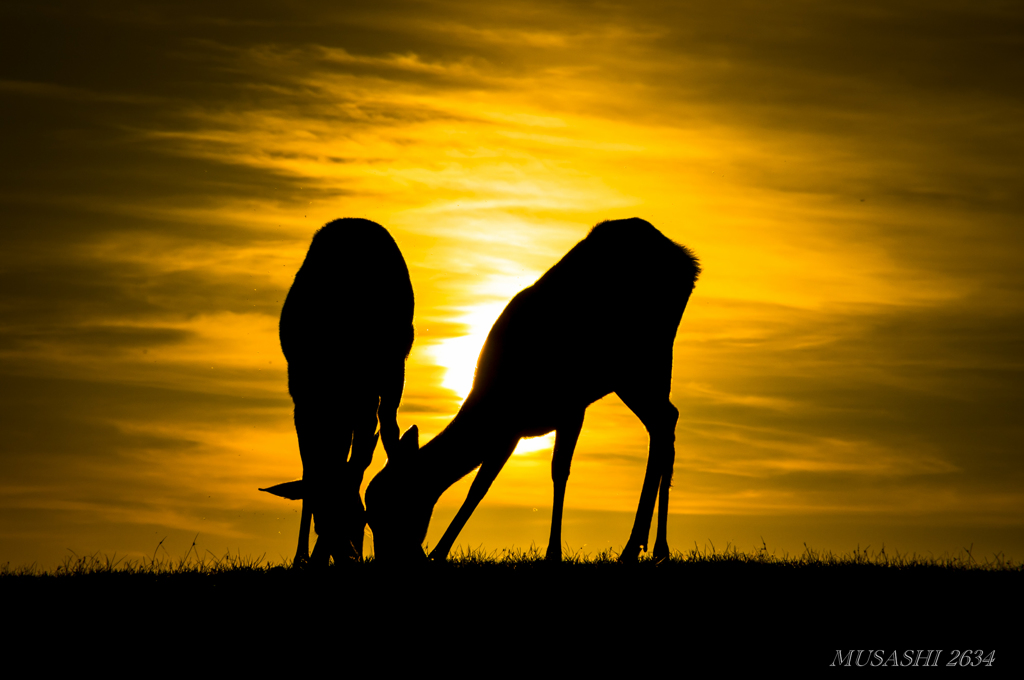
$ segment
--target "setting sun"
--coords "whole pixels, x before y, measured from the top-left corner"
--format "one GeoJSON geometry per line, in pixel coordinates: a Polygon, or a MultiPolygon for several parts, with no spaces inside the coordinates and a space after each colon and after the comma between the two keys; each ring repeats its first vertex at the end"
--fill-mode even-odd
{"type": "Polygon", "coordinates": [[[453,315],[452,322],[466,327],[466,334],[445,339],[433,346],[432,351],[436,364],[445,370],[441,385],[457,394],[461,400],[465,400],[471,390],[478,357],[493,323],[497,319],[504,307],[503,303],[493,303],[477,306],[453,315]]]}

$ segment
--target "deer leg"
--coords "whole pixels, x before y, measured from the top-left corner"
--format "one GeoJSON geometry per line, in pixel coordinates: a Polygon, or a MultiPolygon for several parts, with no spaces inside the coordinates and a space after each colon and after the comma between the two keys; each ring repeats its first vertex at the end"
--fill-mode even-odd
{"type": "Polygon", "coordinates": [[[325,533],[318,533],[318,537],[311,554],[309,562],[311,567],[320,568],[325,568],[329,565],[330,557],[330,550],[327,545],[331,542],[331,537],[325,533]]]}
{"type": "Polygon", "coordinates": [[[637,512],[632,530],[626,545],[618,558],[620,562],[635,562],[641,550],[646,551],[653,511],[660,478],[656,472],[657,466],[653,449],[655,448],[652,440],[651,448],[637,512]]]}
{"type": "Polygon", "coordinates": [[[298,544],[297,550],[293,564],[298,567],[309,562],[309,537],[311,528],[312,512],[311,500],[302,499],[300,526],[298,544]]]}
{"type": "Polygon", "coordinates": [[[561,562],[561,529],[565,490],[570,471],[571,462],[584,419],[585,409],[574,415],[557,429],[552,460],[552,477],[554,488],[554,495],[551,526],[549,542],[546,554],[546,560],[550,562],[561,562]]]}
{"type": "Polygon", "coordinates": [[[357,495],[361,486],[364,473],[371,463],[377,443],[382,437],[381,433],[377,432],[378,414],[378,397],[374,396],[366,399],[355,416],[351,452],[345,469],[346,483],[354,488],[357,495]]]}
{"type": "Polygon", "coordinates": [[[370,394],[353,405],[353,419],[354,425],[350,457],[342,464],[334,502],[338,525],[338,537],[331,546],[331,553],[336,564],[362,560],[366,521],[365,510],[360,493],[364,472],[371,462],[379,437],[377,429],[378,396],[370,394]]]}
{"type": "Polygon", "coordinates": [[[674,461],[674,431],[679,411],[666,399],[648,399],[629,392],[618,394],[630,409],[641,419],[649,433],[650,439],[649,457],[637,513],[631,535],[619,558],[623,562],[636,561],[641,550],[646,551],[655,503],[660,491],[658,542],[654,556],[659,559],[669,556],[666,536],[667,526],[668,493],[674,461]]]}
{"type": "Polygon", "coordinates": [[[663,468],[662,472],[658,498],[658,527],[652,557],[657,561],[667,560],[670,555],[667,539],[667,530],[669,494],[674,465],[675,452],[674,446],[666,452],[666,460],[662,461],[663,468]]]}
{"type": "Polygon", "coordinates": [[[393,454],[397,449],[400,431],[397,420],[397,413],[404,389],[405,377],[405,363],[404,358],[388,372],[381,390],[379,408],[376,413],[380,423],[380,436],[386,453],[393,454]]]}
{"type": "Polygon", "coordinates": [[[445,560],[458,535],[484,496],[513,451],[518,440],[517,438],[504,453],[498,457],[485,461],[481,466],[472,484],[467,497],[454,519],[447,529],[439,542],[429,555],[430,560],[445,560]]]}
{"type": "Polygon", "coordinates": [[[294,564],[310,564],[310,535],[313,515],[320,495],[321,462],[323,447],[323,437],[321,431],[322,418],[315,406],[311,406],[310,399],[295,400],[294,419],[303,469],[303,493],[298,543],[294,564]]]}
{"type": "MultiPolygon", "coordinates": [[[[351,493],[358,497],[358,485],[350,492],[351,484],[346,484],[347,460],[353,439],[354,420],[351,401],[345,400],[327,400],[322,393],[307,396],[296,404],[295,421],[303,467],[303,512],[308,508],[317,538],[308,563],[313,567],[327,567],[332,556],[348,543],[346,528],[351,520],[352,512],[351,493]]],[[[373,413],[375,420],[375,403],[373,413]]]]}

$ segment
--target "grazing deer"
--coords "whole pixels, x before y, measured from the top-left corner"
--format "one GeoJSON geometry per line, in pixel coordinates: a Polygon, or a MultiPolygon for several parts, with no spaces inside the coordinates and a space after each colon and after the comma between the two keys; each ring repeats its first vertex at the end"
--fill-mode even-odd
{"type": "Polygon", "coordinates": [[[378,559],[420,558],[433,506],[448,487],[479,466],[467,498],[430,557],[444,560],[456,538],[521,439],[556,431],[552,463],[554,500],[547,560],[561,560],[561,518],[571,460],[588,405],[614,391],[643,423],[650,435],[649,458],[634,527],[620,559],[633,562],[647,545],[656,495],[660,500],[654,558],[668,557],[666,530],[669,491],[674,461],[674,430],[679,412],[669,401],[674,336],[701,268],[690,251],[665,237],[646,221],[635,219],[603,222],[535,283],[515,296],[492,327],[479,357],[472,391],[451,423],[419,452],[416,426],[406,432],[384,469],[372,480],[366,492],[367,514],[378,559]]]}
{"type": "Polygon", "coordinates": [[[337,219],[317,231],[283,305],[280,322],[280,342],[288,364],[289,391],[295,404],[294,417],[303,469],[303,479],[260,490],[303,502],[296,563],[308,562],[310,522],[315,518],[315,530],[319,537],[312,554],[312,565],[326,565],[332,555],[335,561],[361,559],[366,521],[359,489],[379,437],[387,451],[396,451],[399,438],[397,412],[404,387],[405,363],[413,341],[414,298],[407,266],[395,241],[383,227],[366,219],[337,219]]]}

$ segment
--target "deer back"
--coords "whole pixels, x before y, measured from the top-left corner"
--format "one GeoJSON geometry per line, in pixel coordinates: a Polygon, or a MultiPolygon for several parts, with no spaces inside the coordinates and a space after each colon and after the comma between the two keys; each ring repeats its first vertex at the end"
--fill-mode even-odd
{"type": "Polygon", "coordinates": [[[465,407],[476,408],[480,403],[495,400],[494,409],[505,410],[529,409],[538,413],[559,409],[559,405],[584,406],[613,391],[621,378],[650,359],[652,353],[671,353],[674,337],[700,269],[696,259],[688,249],[671,241],[643,219],[631,219],[602,222],[533,285],[514,297],[492,328],[479,358],[473,389],[465,407]]]}
{"type": "Polygon", "coordinates": [[[383,227],[368,220],[347,218],[332,221],[317,232],[285,301],[280,320],[280,341],[288,364],[290,392],[294,398],[338,379],[342,385],[371,387],[381,365],[405,361],[412,344],[413,292],[407,267],[395,241],[383,227]]]}

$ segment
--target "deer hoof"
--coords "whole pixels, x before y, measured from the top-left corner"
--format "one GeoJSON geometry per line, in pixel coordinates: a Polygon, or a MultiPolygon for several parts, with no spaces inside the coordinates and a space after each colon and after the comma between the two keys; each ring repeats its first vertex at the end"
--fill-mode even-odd
{"type": "Polygon", "coordinates": [[[627,544],[620,554],[617,561],[621,563],[636,563],[638,560],[640,549],[639,545],[627,544]]]}

